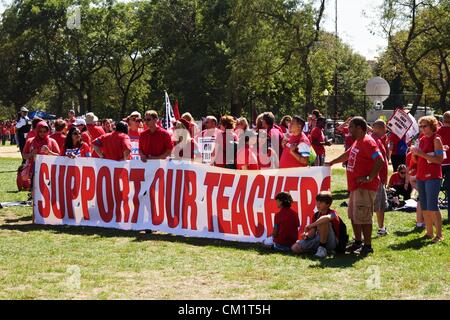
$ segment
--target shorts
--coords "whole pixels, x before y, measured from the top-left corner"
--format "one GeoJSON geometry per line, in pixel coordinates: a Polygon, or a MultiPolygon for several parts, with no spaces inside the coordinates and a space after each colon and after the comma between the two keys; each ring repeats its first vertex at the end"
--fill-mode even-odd
{"type": "Polygon", "coordinates": [[[416,183],[419,194],[419,201],[421,206],[421,210],[426,211],[439,211],[438,200],[439,195],[441,186],[441,179],[421,180],[417,179],[416,183]]]}
{"type": "Polygon", "coordinates": [[[377,212],[384,212],[386,209],[388,205],[387,204],[387,197],[386,188],[384,184],[380,183],[380,185],[377,191],[375,198],[374,207],[374,211],[377,212]]]}
{"type": "Polygon", "coordinates": [[[350,192],[350,196],[348,210],[348,216],[354,225],[359,225],[372,224],[372,220],[374,209],[374,204],[376,193],[375,191],[360,188],[350,192]]]}
{"type": "MultiPolygon", "coordinates": [[[[320,245],[320,237],[318,232],[316,232],[316,235],[312,238],[297,241],[297,244],[305,251],[316,251],[320,245]]],[[[326,247],[328,251],[331,251],[335,249],[337,245],[338,241],[332,226],[332,223],[329,223],[329,228],[326,247]]]]}

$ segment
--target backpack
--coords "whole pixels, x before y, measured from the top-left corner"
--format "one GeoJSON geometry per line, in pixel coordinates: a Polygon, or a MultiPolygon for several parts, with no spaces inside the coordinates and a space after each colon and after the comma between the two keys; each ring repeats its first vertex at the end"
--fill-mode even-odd
{"type": "Polygon", "coordinates": [[[347,229],[346,225],[340,217],[338,215],[339,221],[339,234],[338,243],[336,249],[335,249],[337,253],[345,253],[346,248],[348,243],[349,237],[348,232],[347,234],[347,229]]]}
{"type": "Polygon", "coordinates": [[[308,165],[310,166],[314,166],[316,158],[317,158],[317,155],[313,147],[311,145],[310,151],[310,155],[308,161],[308,165]]]}

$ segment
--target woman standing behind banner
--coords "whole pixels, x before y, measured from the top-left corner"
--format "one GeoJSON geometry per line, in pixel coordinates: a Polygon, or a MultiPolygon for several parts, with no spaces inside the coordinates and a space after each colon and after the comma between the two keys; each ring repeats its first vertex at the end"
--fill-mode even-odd
{"type": "Polygon", "coordinates": [[[415,161],[417,162],[417,185],[419,193],[419,199],[426,226],[426,233],[425,237],[432,238],[435,243],[443,240],[442,229],[442,219],[438,204],[438,196],[440,191],[442,176],[441,166],[444,156],[443,146],[441,138],[436,134],[438,122],[433,116],[426,116],[419,119],[419,127],[424,136],[420,138],[419,148],[411,147],[411,151],[415,161]],[[433,239],[433,224],[436,228],[436,235],[433,239]]]}
{"type": "Polygon", "coordinates": [[[174,147],[172,151],[174,159],[179,160],[194,160],[195,156],[199,154],[197,145],[195,141],[191,136],[191,123],[181,117],[180,119],[175,122],[175,128],[174,132],[172,136],[172,140],[174,144],[174,147]]]}
{"type": "Polygon", "coordinates": [[[77,127],[72,127],[69,131],[65,142],[64,149],[61,155],[66,156],[71,158],[84,157],[91,157],[91,154],[89,146],[81,140],[81,132],[77,127]]]}

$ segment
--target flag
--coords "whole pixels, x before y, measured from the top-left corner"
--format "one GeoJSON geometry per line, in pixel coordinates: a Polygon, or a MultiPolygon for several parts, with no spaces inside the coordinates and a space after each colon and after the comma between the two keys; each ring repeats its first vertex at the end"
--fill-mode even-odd
{"type": "Polygon", "coordinates": [[[178,100],[176,100],[174,106],[174,115],[176,120],[179,120],[181,118],[179,110],[178,100]]]}
{"type": "Polygon", "coordinates": [[[176,121],[174,114],[167,91],[165,91],[165,106],[166,110],[165,119],[165,129],[167,130],[171,129],[172,125],[173,122],[176,121]]]}

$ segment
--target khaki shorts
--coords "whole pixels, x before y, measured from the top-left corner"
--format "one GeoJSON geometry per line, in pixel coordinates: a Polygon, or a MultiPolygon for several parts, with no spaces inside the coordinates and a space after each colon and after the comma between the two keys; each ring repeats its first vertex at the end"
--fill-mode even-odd
{"type": "Polygon", "coordinates": [[[375,191],[364,189],[356,189],[350,193],[349,205],[348,210],[348,216],[352,223],[358,225],[368,224],[372,224],[372,220],[374,209],[374,204],[376,193],[375,191]]]}

